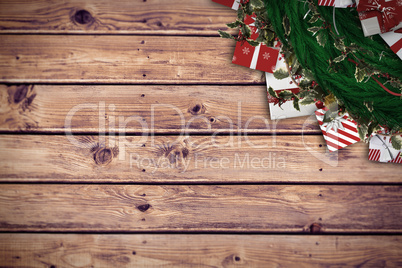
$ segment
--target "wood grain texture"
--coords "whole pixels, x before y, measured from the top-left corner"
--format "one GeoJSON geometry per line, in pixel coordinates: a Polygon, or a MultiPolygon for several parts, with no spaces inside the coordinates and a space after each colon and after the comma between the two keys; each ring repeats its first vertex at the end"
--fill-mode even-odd
{"type": "Polygon", "coordinates": [[[83,1],[73,0],[61,1],[41,0],[37,1],[23,0],[18,1],[10,0],[1,0],[0,5],[0,33],[20,33],[95,34],[147,34],[170,35],[218,35],[217,29],[227,30],[226,24],[235,20],[237,12],[208,0],[146,0],[121,0],[112,2],[105,0],[89,0],[83,1]]]}
{"type": "Polygon", "coordinates": [[[91,235],[73,234],[69,235],[53,234],[0,234],[0,261],[4,266],[35,267],[41,266],[68,267],[217,267],[298,267],[304,268],[317,267],[398,267],[402,265],[402,241],[401,236],[303,236],[254,235],[250,236],[236,235],[149,235],[142,234],[130,235],[91,235]]]}
{"type": "Polygon", "coordinates": [[[0,139],[0,177],[2,182],[79,182],[188,183],[287,183],[313,182],[326,183],[400,183],[400,166],[396,164],[384,164],[367,160],[368,151],[367,144],[359,143],[333,153],[326,153],[324,139],[319,136],[250,136],[244,137],[214,136],[130,136],[124,137],[80,136],[2,135],[0,139]]]}
{"type": "Polygon", "coordinates": [[[0,85],[0,131],[9,132],[13,131],[63,133],[67,130],[77,133],[88,133],[93,132],[97,135],[101,130],[110,133],[120,132],[133,133],[149,132],[158,133],[180,133],[184,130],[189,133],[231,133],[240,131],[249,133],[286,134],[291,133],[320,134],[321,131],[314,117],[311,121],[304,117],[273,121],[269,119],[269,110],[266,95],[266,89],[265,85],[253,86],[124,86],[28,85],[9,86],[0,85]]]}
{"type": "Polygon", "coordinates": [[[7,184],[0,187],[0,231],[53,231],[62,232],[66,231],[121,232],[181,232],[196,231],[204,232],[219,231],[242,232],[277,232],[318,233],[322,232],[339,233],[347,232],[364,233],[374,232],[387,233],[402,233],[402,186],[299,186],[231,185],[190,186],[108,185],[71,185],[39,184],[33,185],[7,184]]]}
{"type": "Polygon", "coordinates": [[[124,83],[151,84],[159,83],[166,84],[264,84],[265,76],[263,72],[232,64],[231,61],[235,44],[233,40],[229,40],[216,37],[188,37],[166,36],[117,36],[105,35],[86,36],[76,35],[72,36],[42,35],[2,35],[0,39],[0,67],[2,71],[0,75],[0,82],[9,83],[107,83],[120,84],[124,83]]]}

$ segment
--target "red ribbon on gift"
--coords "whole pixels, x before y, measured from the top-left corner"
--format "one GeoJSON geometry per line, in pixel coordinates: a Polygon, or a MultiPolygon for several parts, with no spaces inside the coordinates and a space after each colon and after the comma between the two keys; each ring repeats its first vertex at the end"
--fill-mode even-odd
{"type": "Polygon", "coordinates": [[[401,1],[397,0],[385,1],[387,0],[360,0],[357,9],[358,12],[362,12],[366,18],[377,17],[380,28],[382,33],[388,32],[398,25],[402,20],[402,8],[401,1]]]}
{"type": "MultiPolygon", "coordinates": [[[[402,48],[402,38],[400,38],[399,41],[395,42],[394,44],[390,46],[391,50],[395,52],[396,53],[398,53],[402,48]]],[[[393,32],[400,34],[402,34],[402,28],[400,29],[399,29],[393,32]]]]}

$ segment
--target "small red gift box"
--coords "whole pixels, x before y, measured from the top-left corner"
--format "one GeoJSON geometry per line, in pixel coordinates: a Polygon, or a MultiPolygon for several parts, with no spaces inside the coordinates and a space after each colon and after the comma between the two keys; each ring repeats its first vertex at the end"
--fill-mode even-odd
{"type": "MultiPolygon", "coordinates": [[[[255,47],[246,42],[247,41],[242,42],[238,41],[236,45],[233,58],[232,63],[254,69],[271,73],[275,70],[276,64],[278,58],[279,52],[279,48],[269,47],[264,44],[260,44],[255,47]]],[[[250,38],[254,40],[258,38],[257,28],[253,25],[255,21],[253,16],[246,16],[244,23],[248,25],[252,32],[250,38]]]]}
{"type": "Polygon", "coordinates": [[[275,48],[269,47],[263,44],[259,44],[257,47],[254,47],[245,42],[242,44],[241,42],[237,42],[233,58],[232,63],[254,69],[271,73],[275,70],[276,62],[279,52],[279,50],[275,48]]]}
{"type": "Polygon", "coordinates": [[[370,36],[370,35],[388,32],[399,28],[402,21],[402,1],[398,0],[360,0],[358,3],[357,9],[362,24],[363,30],[365,36],[370,36]]]}

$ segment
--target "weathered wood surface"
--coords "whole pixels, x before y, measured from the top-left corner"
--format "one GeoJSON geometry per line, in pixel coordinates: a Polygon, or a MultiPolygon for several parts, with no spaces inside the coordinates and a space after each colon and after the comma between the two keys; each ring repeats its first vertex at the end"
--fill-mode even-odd
{"type": "Polygon", "coordinates": [[[218,35],[217,29],[226,30],[226,24],[235,20],[237,12],[208,0],[177,0],[173,1],[159,0],[136,1],[130,0],[109,1],[105,0],[91,0],[81,1],[75,0],[59,1],[41,0],[37,1],[25,0],[1,0],[0,5],[0,33],[21,33],[96,34],[146,34],[169,35],[218,35]]]}
{"type": "Polygon", "coordinates": [[[45,35],[2,35],[0,39],[0,67],[1,71],[0,82],[11,83],[91,83],[119,84],[126,83],[148,84],[152,83],[173,84],[264,84],[265,76],[263,72],[232,64],[231,61],[235,44],[233,40],[224,39],[217,37],[189,37],[167,36],[123,36],[101,35],[89,36],[75,35],[71,36],[45,35]]]}
{"type": "Polygon", "coordinates": [[[369,162],[367,145],[359,143],[335,153],[325,154],[325,144],[314,119],[301,118],[269,121],[263,73],[231,64],[235,42],[218,38],[216,31],[235,19],[235,12],[208,0],[147,0],[97,1],[0,0],[0,125],[0,131],[8,134],[0,136],[0,182],[9,182],[0,185],[0,232],[0,262],[0,266],[93,267],[195,267],[335,267],[401,267],[402,201],[399,166],[369,162]],[[18,132],[42,134],[63,134],[66,130],[83,136],[75,136],[76,146],[65,135],[9,135],[18,132]],[[44,234],[39,232],[88,232],[105,234],[44,234]],[[183,124],[191,134],[210,134],[206,136],[182,137],[183,124]],[[259,136],[238,137],[239,130],[259,136]],[[214,232],[244,233],[240,235],[213,235],[214,232]],[[114,137],[114,132],[133,134],[129,137],[114,137]],[[263,134],[299,134],[295,136],[263,136],[263,134]],[[210,233],[201,235],[175,234],[181,232],[210,233]],[[335,236],[329,234],[357,233],[361,235],[335,236]],[[262,235],[262,233],[290,233],[286,235],[262,235]],[[376,186],[352,185],[360,183],[381,184],[376,186]],[[65,127],[67,118],[72,118],[70,127],[65,127]],[[124,235],[106,234],[115,232],[128,232],[124,235]],[[336,185],[310,185],[314,183],[328,183],[336,185]],[[166,135],[154,137],[149,132],[166,135]],[[41,184],[58,181],[63,184],[41,184]],[[8,86],[4,83],[28,85],[8,86]],[[113,134],[107,138],[99,133],[113,134]],[[215,137],[216,132],[226,136],[215,137]],[[328,235],[303,235],[321,233],[328,235]]]}
{"type": "Polygon", "coordinates": [[[400,183],[400,166],[396,164],[384,164],[367,160],[368,151],[367,144],[359,143],[333,153],[326,153],[325,144],[322,136],[249,136],[240,138],[227,136],[142,136],[110,137],[106,139],[102,136],[77,136],[3,135],[0,139],[0,180],[4,182],[93,182],[166,183],[272,183],[279,182],[304,183],[309,182],[342,183],[400,183]]]}
{"type": "Polygon", "coordinates": [[[336,236],[254,235],[250,236],[238,235],[150,235],[143,234],[131,235],[94,235],[72,234],[67,235],[55,234],[0,234],[0,263],[5,266],[34,267],[174,267],[303,267],[307,268],[314,267],[398,267],[402,266],[402,241],[401,236],[336,236]]]}
{"type": "Polygon", "coordinates": [[[12,86],[0,85],[0,131],[7,132],[23,131],[32,132],[65,133],[66,130],[75,133],[84,133],[105,131],[107,133],[123,132],[132,133],[150,132],[157,133],[174,133],[178,134],[184,131],[191,133],[236,133],[240,131],[250,133],[286,134],[290,133],[321,134],[314,115],[309,121],[307,117],[292,118],[273,121],[269,119],[269,110],[266,95],[266,89],[265,85],[251,86],[134,86],[125,85],[121,86],[35,85],[16,85],[12,86]]]}
{"type": "Polygon", "coordinates": [[[401,186],[334,186],[230,185],[153,186],[147,185],[107,185],[5,184],[0,187],[0,231],[55,231],[59,232],[70,231],[123,232],[184,232],[188,231],[271,232],[315,233],[319,232],[342,233],[346,232],[365,233],[373,232],[386,233],[402,233],[402,207],[401,186]]]}

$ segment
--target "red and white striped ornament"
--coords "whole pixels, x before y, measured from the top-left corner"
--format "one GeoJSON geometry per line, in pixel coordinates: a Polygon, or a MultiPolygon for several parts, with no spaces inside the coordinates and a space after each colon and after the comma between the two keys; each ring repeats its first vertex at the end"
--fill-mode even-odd
{"type": "Polygon", "coordinates": [[[350,0],[319,0],[318,3],[319,6],[332,6],[342,8],[351,7],[355,7],[356,5],[356,3],[354,1],[350,0]]]}
{"type": "Polygon", "coordinates": [[[368,159],[371,161],[383,162],[394,163],[398,163],[402,164],[402,157],[401,155],[402,151],[399,151],[393,148],[390,140],[391,138],[392,137],[383,135],[379,134],[376,134],[371,137],[369,145],[369,152],[368,159]]]}
{"type": "Polygon", "coordinates": [[[332,152],[350,145],[360,141],[360,139],[357,128],[357,123],[353,119],[349,118],[348,114],[346,113],[341,116],[339,116],[332,121],[328,123],[323,123],[324,116],[328,108],[323,108],[325,109],[320,109],[315,112],[318,121],[328,148],[330,152],[332,152]]]}

